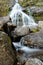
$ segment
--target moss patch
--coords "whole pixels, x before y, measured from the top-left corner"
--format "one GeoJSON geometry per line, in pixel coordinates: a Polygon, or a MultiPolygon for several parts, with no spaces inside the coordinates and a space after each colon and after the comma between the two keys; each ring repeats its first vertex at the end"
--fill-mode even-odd
{"type": "Polygon", "coordinates": [[[30,31],[33,33],[35,33],[39,31],[39,29],[38,29],[30,31]]]}

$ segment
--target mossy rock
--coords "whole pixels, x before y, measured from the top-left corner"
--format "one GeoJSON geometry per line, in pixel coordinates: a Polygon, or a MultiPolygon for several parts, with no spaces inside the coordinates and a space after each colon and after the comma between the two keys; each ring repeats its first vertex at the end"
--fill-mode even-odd
{"type": "Polygon", "coordinates": [[[39,31],[39,29],[38,29],[30,31],[33,33],[35,33],[39,31]]]}
{"type": "Polygon", "coordinates": [[[12,65],[16,63],[16,53],[15,49],[13,50],[11,43],[11,41],[7,34],[1,31],[0,32],[0,65],[12,65]]]}

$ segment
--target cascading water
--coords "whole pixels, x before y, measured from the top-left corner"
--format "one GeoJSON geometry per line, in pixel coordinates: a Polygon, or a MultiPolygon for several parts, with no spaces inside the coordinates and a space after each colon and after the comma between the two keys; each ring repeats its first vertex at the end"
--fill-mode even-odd
{"type": "Polygon", "coordinates": [[[16,0],[16,3],[12,9],[12,11],[10,13],[10,17],[12,21],[12,23],[13,23],[18,26],[26,26],[26,25],[30,27],[31,26],[37,26],[37,25],[34,20],[32,16],[30,14],[29,16],[22,11],[22,8],[18,2],[18,0],[16,0]]]}
{"type": "Polygon", "coordinates": [[[18,0],[14,0],[16,1],[17,4],[18,2],[18,0]]]}
{"type": "Polygon", "coordinates": [[[24,46],[19,43],[13,43],[15,42],[12,43],[14,47],[15,47],[17,51],[21,51],[26,54],[29,54],[31,56],[32,55],[36,55],[34,54],[40,53],[38,54],[42,53],[43,50],[41,49],[37,49],[31,48],[24,46]]]}
{"type": "MultiPolygon", "coordinates": [[[[10,17],[12,21],[12,23],[13,23],[18,26],[26,26],[26,25],[30,27],[31,26],[37,26],[37,25],[34,20],[32,16],[30,14],[29,16],[22,11],[22,7],[19,5],[18,0],[16,0],[16,3],[12,9],[12,11],[10,13],[10,17]]],[[[30,53],[40,51],[42,50],[36,49],[31,49],[28,47],[22,46],[20,42],[20,44],[17,44],[13,43],[13,44],[16,48],[18,51],[18,48],[23,51],[27,53],[28,52],[32,52],[30,53]]]]}
{"type": "MultiPolygon", "coordinates": [[[[18,26],[29,26],[29,27],[33,26],[37,26],[37,25],[34,20],[32,16],[30,14],[29,16],[22,11],[22,8],[18,2],[18,0],[16,0],[16,4],[15,4],[13,8],[12,6],[12,11],[10,13],[10,17],[12,21],[12,23],[18,26]]],[[[12,42],[13,46],[15,47],[17,52],[20,51],[22,51],[24,54],[25,55],[28,57],[29,54],[31,57],[33,55],[41,52],[42,54],[42,50],[38,49],[32,49],[28,47],[23,45],[22,43],[21,45],[21,41],[18,43],[12,42]],[[26,55],[27,53],[28,55],[26,55]]],[[[29,9],[29,11],[30,11],[30,10],[29,9]]]]}

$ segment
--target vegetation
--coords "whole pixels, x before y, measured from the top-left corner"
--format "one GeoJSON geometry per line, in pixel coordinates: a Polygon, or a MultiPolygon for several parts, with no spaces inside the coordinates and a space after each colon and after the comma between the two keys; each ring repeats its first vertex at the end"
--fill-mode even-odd
{"type": "Polygon", "coordinates": [[[40,0],[19,0],[19,2],[22,6],[26,7],[27,6],[31,6],[37,4],[35,3],[42,1],[40,0]]]}
{"type": "Polygon", "coordinates": [[[1,16],[5,16],[9,13],[9,9],[10,3],[9,5],[9,0],[0,0],[0,18],[1,16]]]}
{"type": "Polygon", "coordinates": [[[37,30],[33,30],[30,32],[34,33],[40,31],[36,29],[37,30]]]}

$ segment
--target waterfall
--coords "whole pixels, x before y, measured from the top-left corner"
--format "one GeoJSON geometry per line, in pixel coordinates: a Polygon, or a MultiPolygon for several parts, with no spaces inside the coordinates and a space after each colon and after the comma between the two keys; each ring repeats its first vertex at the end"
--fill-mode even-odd
{"type": "Polygon", "coordinates": [[[15,25],[17,24],[17,27],[18,25],[21,25],[21,26],[26,26],[26,25],[30,27],[30,26],[37,26],[37,24],[35,22],[32,16],[29,15],[29,16],[22,11],[22,8],[18,2],[18,0],[16,0],[16,2],[15,5],[12,7],[12,11],[10,12],[10,18],[11,18],[13,24],[14,23],[15,25]],[[19,24],[21,22],[21,24],[19,24]],[[17,23],[18,23],[18,24],[17,23]]]}
{"type": "Polygon", "coordinates": [[[18,0],[15,0],[16,3],[18,3],[18,0]]]}

